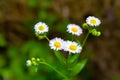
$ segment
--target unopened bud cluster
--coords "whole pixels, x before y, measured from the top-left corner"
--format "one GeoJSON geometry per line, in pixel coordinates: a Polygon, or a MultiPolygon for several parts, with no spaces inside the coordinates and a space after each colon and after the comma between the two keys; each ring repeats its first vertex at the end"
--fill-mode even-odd
{"type": "Polygon", "coordinates": [[[39,65],[40,59],[38,58],[33,58],[35,57],[31,58],[31,59],[26,61],[26,65],[29,67],[30,66],[35,66],[39,65]]]}

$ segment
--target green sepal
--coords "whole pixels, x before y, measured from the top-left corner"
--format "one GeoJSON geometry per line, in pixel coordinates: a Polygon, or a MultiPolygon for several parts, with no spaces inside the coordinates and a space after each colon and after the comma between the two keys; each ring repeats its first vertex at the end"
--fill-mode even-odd
{"type": "Polygon", "coordinates": [[[73,66],[71,75],[75,76],[76,75],[81,72],[81,71],[85,66],[87,62],[87,59],[82,59],[81,61],[77,63],[73,66]]]}
{"type": "Polygon", "coordinates": [[[36,32],[35,34],[37,38],[38,36],[38,39],[44,39],[45,38],[45,34],[40,34],[36,32]]]}
{"type": "Polygon", "coordinates": [[[66,64],[66,59],[65,58],[60,51],[54,51],[55,54],[58,59],[62,64],[66,64]]]}

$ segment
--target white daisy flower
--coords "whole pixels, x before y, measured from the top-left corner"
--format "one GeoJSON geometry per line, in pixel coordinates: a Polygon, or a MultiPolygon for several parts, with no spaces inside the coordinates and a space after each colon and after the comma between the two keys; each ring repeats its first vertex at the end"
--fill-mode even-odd
{"type": "Polygon", "coordinates": [[[101,23],[101,21],[97,18],[93,16],[89,16],[88,18],[87,16],[86,22],[88,25],[93,26],[99,26],[101,23]]]}
{"type": "Polygon", "coordinates": [[[63,40],[60,38],[56,38],[58,37],[55,38],[51,40],[50,39],[49,46],[52,48],[50,49],[57,50],[62,50],[64,46],[64,40],[63,40]]]}
{"type": "Polygon", "coordinates": [[[78,36],[82,34],[82,29],[80,28],[81,27],[75,24],[69,24],[67,27],[67,31],[68,33],[72,33],[74,35],[78,36]]]}
{"type": "Polygon", "coordinates": [[[37,22],[39,23],[35,24],[34,28],[37,33],[42,34],[46,32],[48,32],[48,27],[45,23],[41,22],[37,22]]]}
{"type": "Polygon", "coordinates": [[[69,51],[71,53],[75,53],[73,54],[77,53],[80,53],[82,49],[83,48],[79,45],[78,44],[78,43],[70,41],[66,41],[65,45],[66,43],[66,47],[64,49],[65,51],[69,51]]]}
{"type": "Polygon", "coordinates": [[[28,67],[32,65],[32,64],[31,60],[28,60],[27,59],[26,64],[28,67]]]}

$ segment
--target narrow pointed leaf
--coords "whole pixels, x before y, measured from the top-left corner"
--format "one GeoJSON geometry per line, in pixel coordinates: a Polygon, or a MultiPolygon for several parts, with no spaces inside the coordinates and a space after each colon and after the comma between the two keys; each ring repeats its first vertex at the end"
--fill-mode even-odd
{"type": "Polygon", "coordinates": [[[83,60],[79,62],[75,65],[74,66],[72,69],[72,75],[74,76],[78,74],[80,71],[81,73],[81,71],[85,66],[87,62],[87,59],[83,59],[83,60]]]}
{"type": "Polygon", "coordinates": [[[73,63],[77,61],[79,56],[79,54],[76,54],[70,57],[68,62],[71,63],[73,63]]]}
{"type": "Polygon", "coordinates": [[[66,59],[65,58],[60,51],[54,51],[55,54],[58,59],[62,64],[66,64],[66,59]]]}

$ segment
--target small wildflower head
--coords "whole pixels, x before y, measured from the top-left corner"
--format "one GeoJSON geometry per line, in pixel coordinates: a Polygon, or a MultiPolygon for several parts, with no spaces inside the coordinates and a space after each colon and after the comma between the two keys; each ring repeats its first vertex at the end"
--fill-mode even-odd
{"type": "Polygon", "coordinates": [[[63,48],[64,42],[65,41],[60,38],[56,38],[58,37],[55,38],[51,40],[50,39],[49,46],[52,48],[50,49],[57,50],[62,50],[63,48]]]}
{"type": "Polygon", "coordinates": [[[66,41],[66,44],[65,51],[69,51],[71,53],[80,53],[82,49],[83,48],[79,45],[78,44],[78,43],[70,41],[66,41]]]}
{"type": "Polygon", "coordinates": [[[48,27],[45,23],[41,22],[38,22],[37,25],[36,23],[34,28],[36,33],[37,32],[39,34],[44,34],[42,33],[48,32],[48,27]]]}
{"type": "Polygon", "coordinates": [[[89,16],[88,18],[87,16],[86,23],[90,26],[99,26],[101,23],[101,21],[97,18],[93,16],[89,16]]]}
{"type": "Polygon", "coordinates": [[[80,28],[81,27],[75,24],[69,24],[67,27],[67,31],[68,33],[72,33],[74,35],[78,36],[82,34],[82,29],[80,28]]]}

